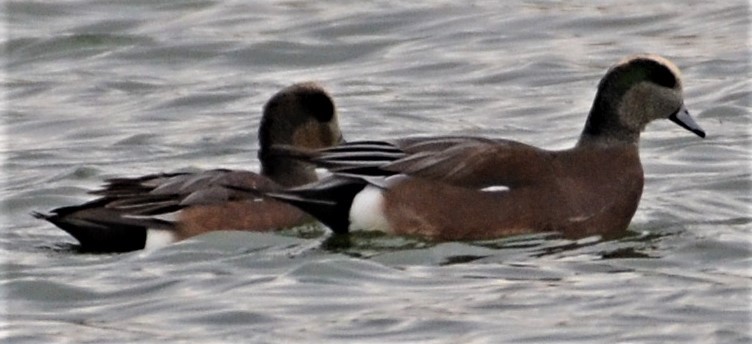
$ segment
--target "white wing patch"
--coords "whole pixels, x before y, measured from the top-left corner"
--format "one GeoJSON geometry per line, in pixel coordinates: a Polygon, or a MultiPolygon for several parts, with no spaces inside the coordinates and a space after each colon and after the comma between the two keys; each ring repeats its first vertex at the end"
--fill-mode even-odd
{"type": "Polygon", "coordinates": [[[153,215],[134,215],[128,214],[122,215],[123,218],[138,219],[144,219],[148,220],[151,219],[160,220],[168,222],[173,222],[173,223],[178,221],[178,215],[180,214],[180,210],[175,212],[153,215]]]}
{"type": "Polygon", "coordinates": [[[497,192],[508,191],[510,190],[509,187],[502,185],[494,185],[490,186],[480,189],[480,191],[485,192],[497,192]]]}

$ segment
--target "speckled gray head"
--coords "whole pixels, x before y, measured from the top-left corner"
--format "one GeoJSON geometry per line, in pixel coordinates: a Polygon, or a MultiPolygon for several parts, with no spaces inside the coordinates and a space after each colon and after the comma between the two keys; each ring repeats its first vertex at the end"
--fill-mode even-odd
{"type": "Polygon", "coordinates": [[[705,133],[689,114],[684,104],[681,74],[677,66],[667,59],[656,55],[647,54],[629,57],[610,68],[599,84],[595,100],[580,141],[607,141],[638,142],[640,133],[647,124],[656,119],[668,119],[701,137],[705,137],[705,133]]]}

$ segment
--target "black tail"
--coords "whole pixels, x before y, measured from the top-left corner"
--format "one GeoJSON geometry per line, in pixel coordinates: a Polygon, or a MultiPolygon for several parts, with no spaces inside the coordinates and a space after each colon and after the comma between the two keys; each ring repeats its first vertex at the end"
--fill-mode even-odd
{"type": "MultiPolygon", "coordinates": [[[[125,252],[143,249],[146,241],[147,227],[137,220],[124,220],[120,214],[112,210],[99,206],[101,199],[78,206],[64,207],[52,210],[50,214],[45,214],[38,212],[32,212],[31,215],[36,218],[48,221],[68,233],[79,241],[81,252],[125,252]]],[[[168,223],[152,223],[153,227],[167,227],[168,223]]]]}
{"type": "Polygon", "coordinates": [[[354,197],[368,184],[363,179],[338,176],[332,176],[318,182],[295,188],[269,193],[265,196],[291,204],[310,214],[329,228],[334,232],[340,234],[348,233],[350,224],[349,213],[354,197]]]}

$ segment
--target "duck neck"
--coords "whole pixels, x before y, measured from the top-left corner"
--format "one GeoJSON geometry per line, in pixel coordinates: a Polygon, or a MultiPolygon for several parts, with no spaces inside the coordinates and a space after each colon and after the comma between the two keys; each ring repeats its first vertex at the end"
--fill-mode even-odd
{"type": "Polygon", "coordinates": [[[637,145],[639,141],[639,131],[630,130],[619,122],[619,116],[616,109],[609,105],[609,103],[600,97],[596,97],[578,142],[577,146],[597,144],[598,145],[631,144],[637,145]]]}
{"type": "Polygon", "coordinates": [[[284,157],[266,155],[259,151],[259,159],[261,163],[261,174],[269,178],[275,182],[285,187],[290,187],[302,185],[318,180],[314,166],[308,163],[284,157]]]}

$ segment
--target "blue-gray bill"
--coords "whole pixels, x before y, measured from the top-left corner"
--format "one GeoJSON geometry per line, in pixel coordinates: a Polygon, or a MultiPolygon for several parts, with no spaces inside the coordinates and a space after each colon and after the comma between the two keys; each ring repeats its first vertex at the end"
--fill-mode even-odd
{"type": "Polygon", "coordinates": [[[684,128],[694,133],[700,137],[704,139],[706,135],[704,131],[694,120],[689,113],[685,106],[683,106],[669,117],[670,120],[684,128]]]}

